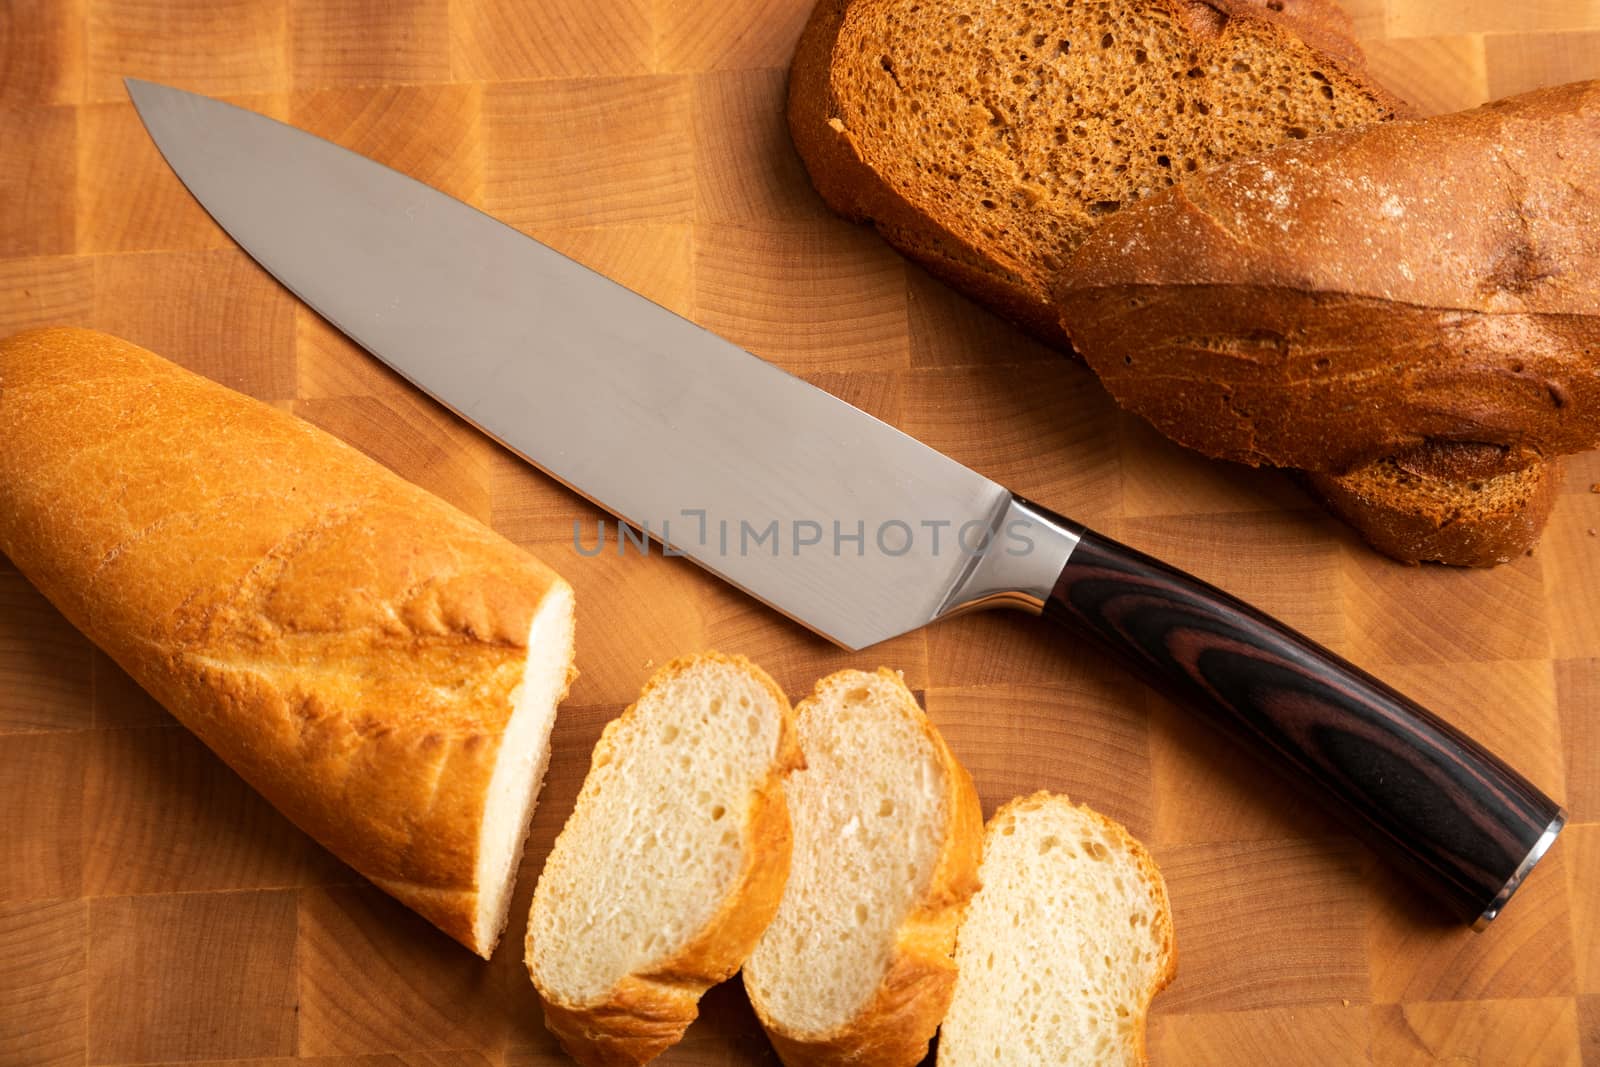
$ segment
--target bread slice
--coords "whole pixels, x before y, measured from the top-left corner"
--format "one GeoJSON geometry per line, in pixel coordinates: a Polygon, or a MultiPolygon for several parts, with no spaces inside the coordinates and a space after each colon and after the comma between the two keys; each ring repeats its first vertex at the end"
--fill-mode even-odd
{"type": "Polygon", "coordinates": [[[791,829],[783,791],[784,776],[803,764],[789,702],[768,675],[742,657],[707,653],[670,662],[647,683],[636,702],[604,729],[574,810],[551,851],[535,890],[527,932],[526,963],[544,1007],[546,1024],[573,1058],[586,1065],[643,1064],[678,1041],[694,1017],[703,991],[737,971],[777,909],[790,864],[791,829]]]}
{"type": "Polygon", "coordinates": [[[1555,503],[1564,474],[1560,458],[1517,470],[1496,470],[1491,463],[1479,463],[1475,473],[1470,457],[1487,446],[1430,448],[1375,463],[1343,476],[1308,474],[1304,477],[1336,516],[1357,518],[1356,526],[1372,547],[1404,563],[1444,562],[1452,565],[1486,567],[1508,562],[1526,553],[1535,544],[1555,503]]]}
{"type": "Polygon", "coordinates": [[[1176,976],[1177,950],[1166,886],[1149,853],[1117,823],[1062,796],[1042,792],[1007,803],[991,819],[985,835],[980,888],[959,931],[956,991],[939,1037],[938,1067],[1105,1067],[1146,1063],[1145,1025],[1152,998],[1176,976]]]}
{"type": "Polygon", "coordinates": [[[1401,104],[1249,3],[1209,5],[1178,0],[1126,0],[1038,9],[1026,3],[975,3],[971,0],[820,0],[803,34],[791,71],[788,116],[793,138],[817,188],[836,212],[874,224],[890,243],[1050,342],[1068,343],[1049,295],[1051,278],[1069,255],[1106,217],[1196,171],[1294,139],[1388,119],[1401,104]]]}
{"type": "Polygon", "coordinates": [[[953,949],[957,924],[975,887],[982,832],[982,814],[970,775],[958,763],[897,673],[845,670],[823,679],[796,711],[807,768],[791,776],[785,787],[795,831],[795,855],[782,906],[743,969],[748,997],[786,1065],[866,1064],[909,1067],[920,1062],[948,1004],[954,979],[953,949]]]}
{"type": "Polygon", "coordinates": [[[345,862],[480,955],[489,956],[505,923],[511,885],[549,750],[548,738],[573,668],[573,597],[568,584],[521,548],[304,421],[195,375],[130,343],[86,330],[49,328],[0,342],[0,548],[58,609],[280,811],[345,862]]]}
{"type": "Polygon", "coordinates": [[[1357,39],[1354,21],[1337,0],[1234,0],[1222,5],[1223,11],[1237,11],[1247,8],[1254,10],[1291,30],[1297,36],[1318,51],[1336,58],[1349,70],[1358,71],[1366,68],[1366,58],[1357,39]]]}

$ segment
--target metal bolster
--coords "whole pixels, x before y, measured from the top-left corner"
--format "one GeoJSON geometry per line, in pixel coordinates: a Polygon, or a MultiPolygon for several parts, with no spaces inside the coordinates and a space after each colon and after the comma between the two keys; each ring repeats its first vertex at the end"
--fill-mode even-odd
{"type": "Polygon", "coordinates": [[[1061,572],[1079,542],[1083,528],[1013,494],[992,515],[985,551],[974,557],[940,605],[935,617],[948,617],[976,610],[1002,607],[1040,613],[1061,572]]]}

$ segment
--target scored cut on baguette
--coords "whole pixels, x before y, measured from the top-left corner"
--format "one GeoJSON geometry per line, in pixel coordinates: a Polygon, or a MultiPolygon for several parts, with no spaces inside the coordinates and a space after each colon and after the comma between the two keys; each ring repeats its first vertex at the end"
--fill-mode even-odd
{"type": "Polygon", "coordinates": [[[921,1061],[949,1002],[955,975],[953,955],[956,927],[975,888],[983,819],[971,776],[961,767],[898,674],[885,669],[872,674],[849,669],[821,680],[795,713],[807,765],[785,784],[796,845],[782,905],[744,968],[744,983],[752,1005],[786,1065],[871,1064],[881,1067],[909,1067],[921,1061]]]}
{"type": "Polygon", "coordinates": [[[212,383],[126,341],[87,330],[49,329],[17,335],[0,344],[0,549],[70,620],[281,812],[356,870],[480,955],[489,956],[505,923],[512,881],[548,755],[548,736],[572,671],[573,603],[570,587],[548,567],[486,527],[301,419],[212,383]]]}
{"type": "Polygon", "coordinates": [[[783,792],[783,778],[803,763],[790,704],[769,676],[743,657],[706,653],[669,662],[647,683],[636,702],[605,728],[572,814],[556,841],[535,888],[527,933],[526,964],[544,1007],[546,1024],[573,1058],[586,1065],[643,1064],[680,1039],[706,989],[737,971],[778,907],[790,865],[791,829],[783,792]]]}
{"type": "Polygon", "coordinates": [[[987,825],[979,889],[960,930],[956,955],[958,974],[954,996],[939,1037],[938,1067],[1103,1067],[1146,1064],[1145,1027],[1152,998],[1176,975],[1177,950],[1166,886],[1148,851],[1119,824],[1058,794],[1042,792],[1004,804],[987,825]]]}

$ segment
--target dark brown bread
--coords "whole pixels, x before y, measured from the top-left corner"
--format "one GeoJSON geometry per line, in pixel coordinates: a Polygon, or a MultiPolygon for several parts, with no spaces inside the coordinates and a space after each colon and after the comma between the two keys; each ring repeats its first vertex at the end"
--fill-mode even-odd
{"type": "MultiPolygon", "coordinates": [[[[1396,113],[1396,101],[1243,0],[1223,6],[1167,0],[1076,5],[1046,12],[1026,3],[995,5],[897,0],[821,0],[802,37],[791,75],[788,117],[793,137],[821,194],[838,213],[873,224],[895,246],[1048,341],[1066,343],[1048,292],[1063,257],[1123,206],[1167,188],[1182,176],[1310,134],[1380,121],[1396,113]]],[[[1302,23],[1333,22],[1322,6],[1303,4],[1302,23]]]]}
{"type": "Polygon", "coordinates": [[[1535,543],[1555,503],[1564,472],[1560,458],[1518,470],[1496,471],[1502,457],[1488,445],[1421,448],[1407,455],[1373,463],[1345,476],[1306,474],[1304,478],[1334,514],[1351,522],[1374,548],[1404,563],[1443,562],[1460,566],[1491,567],[1522,555],[1535,543]]]}
{"type": "MultiPolygon", "coordinates": [[[[939,13],[954,27],[971,27],[975,16],[995,10],[954,0],[939,4],[906,0],[821,0],[793,62],[789,109],[790,129],[819,189],[834,210],[859,221],[872,221],[892,242],[939,274],[1058,347],[1069,347],[1053,311],[1041,311],[1039,296],[1057,255],[1109,217],[1105,210],[1146,188],[1148,174],[1122,172],[1096,155],[1102,140],[1074,132],[1065,146],[1056,144],[1062,121],[1106,91],[1102,67],[1082,60],[1101,55],[1095,18],[1154,19],[1218,49],[1229,10],[1235,14],[1232,42],[1248,41],[1274,55],[1286,36],[1261,29],[1258,18],[1268,18],[1356,71],[1365,65],[1349,18],[1334,0],[1238,0],[1213,6],[1202,3],[1090,5],[1040,18],[1013,55],[1016,26],[991,49],[945,50],[937,36],[885,32],[914,6],[926,18],[939,13]],[[1019,147],[1035,154],[1042,139],[1047,160],[1072,164],[1042,170],[1055,176],[1094,169],[1110,200],[1087,200],[1064,181],[1029,187],[1025,201],[1044,189],[1071,223],[1035,235],[1044,244],[1010,241],[1008,227],[973,236],[959,222],[965,216],[1017,212],[983,191],[1016,175],[1025,154],[1010,158],[1019,147]],[[933,203],[922,174],[884,170],[877,161],[898,159],[905,147],[961,160],[960,182],[980,190],[964,206],[933,203]],[[1002,105],[1011,79],[1024,71],[1041,35],[1055,65],[1054,92],[1037,99],[1030,83],[1023,121],[999,127],[984,95],[993,89],[1002,105]],[[930,98],[964,100],[969,114],[921,125],[930,98]],[[918,63],[917,96],[908,96],[904,72],[918,63]]],[[[1206,163],[1345,123],[1379,121],[1406,109],[1370,84],[1346,93],[1348,80],[1327,72],[1336,68],[1318,60],[1307,75],[1314,94],[1293,109],[1298,125],[1284,125],[1289,104],[1261,91],[1228,99],[1230,110],[1173,106],[1149,137],[1171,139],[1175,132],[1202,145],[1206,163]]],[[[1455,495],[1463,504],[1453,529],[1459,537],[1473,525],[1472,490],[1442,482],[1421,487],[1415,516],[1403,513],[1406,494],[1373,494],[1369,488],[1386,480],[1378,469],[1318,477],[1313,486],[1339,498],[1335,510],[1376,545],[1393,544],[1392,530],[1431,527],[1435,500],[1455,495]]],[[[1164,72],[1167,81],[1188,87],[1200,53],[1186,46],[1164,55],[1134,46],[1132,66],[1164,72]]],[[[1496,523],[1479,531],[1503,555],[1520,555],[1539,523],[1496,523]]],[[[1399,544],[1401,558],[1432,552],[1443,562],[1470,563],[1449,551],[1399,544]]],[[[1189,165],[1163,167],[1157,154],[1158,185],[1189,165]]],[[[1114,36],[1107,58],[1128,58],[1114,36]]],[[[1442,455],[1433,466],[1453,469],[1460,464],[1442,455]]],[[[1498,471],[1471,470],[1469,479],[1490,476],[1498,471]]],[[[1024,215],[1039,205],[1023,203],[1024,215]]]]}
{"type": "Polygon", "coordinates": [[[1479,443],[1503,448],[1510,469],[1600,445],[1600,81],[1542,90],[1450,116],[1397,122],[1295,144],[1212,169],[1106,222],[1072,257],[1058,284],[1058,306],[1076,345],[1118,401],[1182,443],[1215,457],[1335,473],[1430,442],[1479,443]]]}
{"type": "Polygon", "coordinates": [[[1322,53],[1335,57],[1349,70],[1365,69],[1366,58],[1357,39],[1354,22],[1337,0],[1217,0],[1217,5],[1226,11],[1254,10],[1291,29],[1296,35],[1322,53]]]}

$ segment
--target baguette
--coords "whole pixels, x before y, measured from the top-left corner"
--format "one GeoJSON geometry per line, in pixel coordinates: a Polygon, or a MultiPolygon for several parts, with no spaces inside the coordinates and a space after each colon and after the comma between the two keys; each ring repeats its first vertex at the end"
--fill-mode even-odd
{"type": "Polygon", "coordinates": [[[736,972],[777,910],[789,869],[792,837],[782,781],[802,761],[790,705],[771,678],[743,658],[709,653],[668,663],[647,683],[635,704],[606,727],[572,814],[560,834],[535,888],[527,934],[526,963],[544,1008],[546,1024],[573,1058],[590,1067],[643,1064],[681,1039],[706,988],[736,972]]]}
{"type": "Polygon", "coordinates": [[[980,877],[982,884],[958,933],[956,991],[940,1034],[938,1067],[1102,1067],[1146,1064],[1146,1023],[1151,1001],[1176,975],[1177,951],[1166,885],[1147,850],[1119,824],[1064,797],[1042,792],[1003,805],[987,826],[980,877]]]}
{"type": "Polygon", "coordinates": [[[744,983],[752,1005],[784,1063],[792,1067],[856,1064],[907,1067],[920,1063],[948,1005],[956,973],[953,957],[956,928],[975,888],[982,834],[982,815],[972,779],[951,753],[898,674],[884,669],[873,674],[850,670],[824,678],[796,713],[808,765],[785,784],[796,837],[793,869],[779,911],[744,968],[744,983]]]}
{"type": "Polygon", "coordinates": [[[1504,451],[1511,470],[1600,443],[1600,81],[1540,90],[1453,115],[1397,122],[1295,144],[1209,170],[1107,221],[1071,258],[1056,287],[1058,307],[1075,344],[1117,400],[1184,445],[1224,459],[1337,473],[1432,442],[1488,445],[1504,451]]]}
{"type": "Polygon", "coordinates": [[[287,817],[352,867],[469,948],[487,958],[505,924],[512,880],[547,758],[549,732],[571,675],[573,608],[571,588],[548,567],[477,522],[299,419],[190,373],[126,341],[82,329],[46,329],[0,341],[0,551],[70,620],[287,817]]]}

